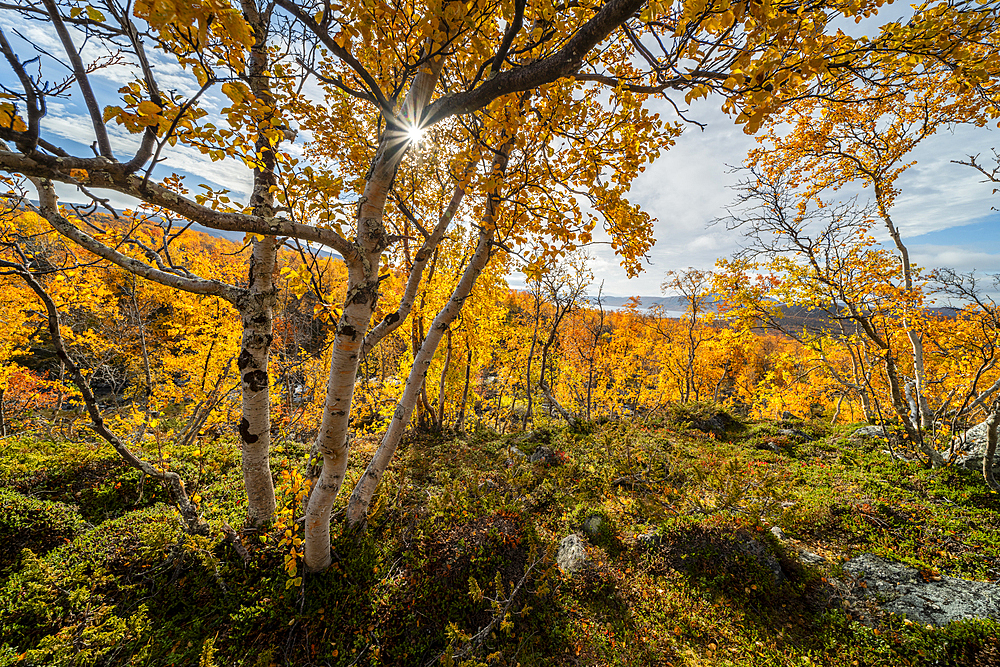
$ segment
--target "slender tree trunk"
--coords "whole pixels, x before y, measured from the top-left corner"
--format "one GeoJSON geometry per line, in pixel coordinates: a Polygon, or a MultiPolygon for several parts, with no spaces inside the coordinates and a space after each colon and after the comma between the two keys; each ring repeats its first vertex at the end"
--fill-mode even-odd
{"type": "MultiPolygon", "coordinates": [[[[685,396],[684,401],[687,402],[691,399],[692,394],[695,390],[694,365],[696,350],[697,346],[694,333],[697,322],[697,307],[692,307],[691,317],[688,323],[687,331],[688,337],[688,352],[684,371],[685,381],[685,396]]],[[[692,300],[696,298],[696,295],[692,295],[692,300]]]]}
{"type": "Polygon", "coordinates": [[[577,422],[573,417],[559,402],[552,393],[550,386],[546,381],[545,376],[548,365],[548,355],[558,335],[558,328],[565,316],[569,313],[573,306],[574,296],[570,296],[570,302],[561,311],[557,302],[557,312],[549,335],[543,346],[540,362],[540,376],[538,385],[546,400],[571,426],[577,422]]]}
{"type": "Polygon", "coordinates": [[[115,434],[106,425],[88,381],[66,348],[62,338],[59,313],[52,298],[26,267],[4,262],[7,268],[11,268],[35,293],[44,304],[50,336],[57,355],[79,389],[94,431],[103,439],[110,444],[129,466],[164,483],[171,498],[181,514],[187,531],[196,534],[207,533],[208,526],[200,519],[197,506],[188,498],[184,483],[177,473],[161,469],[140,458],[115,434]]]}
{"type": "Polygon", "coordinates": [[[534,326],[531,345],[530,345],[526,371],[526,408],[525,414],[522,419],[522,429],[526,429],[528,423],[533,417],[532,413],[533,409],[533,386],[531,369],[537,338],[539,323],[541,316],[541,287],[539,283],[538,288],[538,292],[535,296],[534,326]]]}
{"type": "MultiPolygon", "coordinates": [[[[418,408],[418,423],[421,429],[430,430],[437,430],[435,419],[435,412],[432,407],[428,394],[426,384],[423,384],[420,392],[420,402],[418,408]]],[[[426,337],[424,330],[423,320],[422,316],[416,320],[416,334],[413,338],[412,343],[412,351],[415,359],[418,354],[421,346],[426,337]]],[[[433,269],[429,274],[433,276],[433,269]]],[[[420,307],[423,308],[423,300],[420,307]]]]}
{"type": "MultiPolygon", "coordinates": [[[[315,445],[323,460],[323,467],[311,491],[305,515],[304,559],[307,570],[315,572],[325,569],[331,562],[330,523],[333,505],[344,479],[349,457],[349,423],[355,383],[363,345],[378,298],[379,266],[382,253],[390,243],[383,218],[387,194],[406,148],[391,131],[387,130],[383,135],[359,204],[355,252],[344,257],[348,270],[348,283],[344,306],[335,334],[322,421],[315,445]]],[[[403,103],[411,118],[420,120],[439,78],[443,61],[436,58],[416,75],[403,103]]]]}
{"type": "Polygon", "coordinates": [[[902,423],[908,436],[928,458],[932,467],[941,467],[945,465],[942,455],[926,442],[921,431],[919,421],[914,421],[910,416],[906,399],[904,397],[891,351],[885,350],[885,368],[890,387],[891,396],[894,410],[902,423]]]}
{"type": "Polygon", "coordinates": [[[447,337],[446,354],[439,382],[438,406],[438,410],[435,428],[439,434],[444,428],[444,421],[446,397],[445,395],[446,381],[446,377],[450,364],[452,352],[452,333],[450,328],[446,331],[447,337]]]}
{"type": "Polygon", "coordinates": [[[594,357],[591,357],[588,370],[587,391],[586,400],[587,420],[592,422],[592,394],[594,370],[594,357]]]}
{"type": "Polygon", "coordinates": [[[467,356],[465,373],[463,391],[458,415],[456,419],[456,432],[461,435],[465,435],[465,422],[468,397],[470,387],[471,371],[471,366],[473,355],[471,347],[467,348],[467,356]]]}
{"type": "Polygon", "coordinates": [[[604,332],[605,315],[602,301],[603,283],[602,281],[597,300],[599,312],[599,319],[597,328],[594,334],[593,342],[588,363],[587,395],[586,398],[586,412],[588,422],[592,421],[592,403],[594,376],[594,370],[598,348],[600,343],[600,339],[604,332]]]}
{"type": "MultiPolygon", "coordinates": [[[[909,317],[905,312],[902,321],[911,345],[913,360],[915,388],[915,400],[919,414],[919,424],[923,431],[933,430],[933,415],[926,398],[926,376],[924,363],[923,332],[915,330],[909,317]]],[[[900,233],[894,223],[884,202],[884,193],[876,181],[875,189],[877,205],[881,216],[899,253],[903,275],[905,290],[911,295],[914,290],[912,268],[907,248],[902,241],[900,233]]]]}
{"type": "Polygon", "coordinates": [[[254,240],[249,272],[249,294],[239,305],[243,328],[242,344],[237,364],[241,377],[242,399],[242,417],[238,429],[242,443],[242,469],[248,502],[248,525],[259,526],[269,522],[275,510],[274,488],[269,465],[269,452],[271,439],[269,367],[273,320],[273,308],[276,291],[273,282],[277,253],[276,241],[272,236],[254,240]]]}
{"type": "Polygon", "coordinates": [[[144,409],[148,418],[149,407],[149,403],[152,393],[152,384],[151,369],[145,334],[145,321],[137,302],[136,295],[136,276],[133,274],[129,274],[130,279],[129,290],[130,301],[135,315],[136,321],[140,336],[140,343],[143,362],[144,376],[146,384],[144,390],[144,409]]]}
{"type": "Polygon", "coordinates": [[[985,480],[990,489],[997,493],[1000,493],[1000,484],[996,481],[993,470],[993,462],[997,446],[998,432],[998,427],[1000,427],[1000,406],[995,406],[986,421],[987,433],[987,444],[983,460],[983,472],[985,480]]]}
{"type": "Polygon", "coordinates": [[[501,414],[502,398],[504,391],[503,385],[498,392],[497,401],[497,408],[495,414],[495,427],[498,432],[503,433],[500,429],[501,423],[501,414]]]}
{"type": "Polygon", "coordinates": [[[832,416],[830,424],[836,424],[840,414],[841,410],[842,404],[847,393],[841,393],[838,399],[833,417],[832,416]]]}
{"type": "MultiPolygon", "coordinates": [[[[268,523],[273,516],[276,504],[269,464],[269,453],[271,441],[270,398],[270,350],[273,337],[273,312],[277,296],[274,276],[277,266],[277,253],[280,245],[274,236],[253,237],[248,279],[248,291],[237,304],[243,327],[241,350],[236,363],[241,377],[242,401],[242,416],[238,429],[242,443],[242,471],[248,500],[247,525],[258,527],[268,523]]],[[[241,5],[245,17],[253,30],[255,41],[250,50],[248,80],[254,96],[266,105],[273,105],[273,98],[270,88],[269,57],[267,45],[270,31],[270,12],[261,13],[254,0],[242,0],[241,5]]],[[[269,219],[274,218],[274,190],[277,185],[275,148],[267,133],[266,119],[262,119],[255,145],[258,160],[254,167],[254,184],[250,199],[254,214],[269,219]]]]}
{"type": "Polygon", "coordinates": [[[431,326],[412,367],[402,395],[399,400],[391,422],[375,455],[353,491],[347,510],[347,522],[354,527],[363,523],[376,488],[398,445],[400,439],[410,421],[420,388],[422,387],[435,352],[449,325],[457,316],[475,281],[488,261],[493,238],[493,226],[491,221],[483,226],[476,252],[448,303],[439,313],[431,326]]]}
{"type": "MultiPolygon", "coordinates": [[[[499,194],[495,191],[490,193],[480,231],[476,249],[448,302],[437,315],[422,343],[409,374],[403,393],[398,402],[392,419],[372,460],[355,486],[348,504],[346,520],[349,526],[361,526],[365,522],[369,506],[380,481],[412,416],[419,392],[423,388],[428,369],[441,340],[453,321],[457,318],[477,279],[487,264],[491,254],[499,205],[499,194]]],[[[494,158],[491,173],[497,175],[503,174],[507,165],[508,153],[512,141],[508,141],[494,158]]]]}

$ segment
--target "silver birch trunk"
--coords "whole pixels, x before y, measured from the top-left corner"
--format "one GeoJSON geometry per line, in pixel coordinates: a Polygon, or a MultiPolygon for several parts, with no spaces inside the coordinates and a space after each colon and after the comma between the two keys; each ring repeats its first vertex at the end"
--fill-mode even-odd
{"type": "MultiPolygon", "coordinates": [[[[243,327],[241,350],[237,362],[241,378],[242,400],[242,417],[238,428],[242,444],[242,470],[247,499],[247,524],[256,527],[267,524],[273,516],[276,503],[269,463],[269,454],[271,441],[269,351],[273,338],[273,314],[277,296],[274,280],[280,244],[274,236],[254,237],[248,276],[248,294],[237,303],[243,327]]],[[[254,32],[255,42],[251,47],[248,64],[249,84],[254,96],[267,105],[273,105],[274,101],[270,86],[269,62],[267,45],[270,34],[270,12],[261,13],[254,0],[242,0],[241,5],[244,15],[254,32]]],[[[274,201],[273,188],[277,185],[275,152],[273,144],[263,131],[258,131],[255,147],[258,160],[254,167],[254,183],[250,201],[254,214],[268,220],[274,220],[274,201]]]]}
{"type": "Polygon", "coordinates": [[[372,460],[352,493],[347,510],[347,521],[349,526],[357,526],[363,523],[378,484],[388,465],[411,418],[430,365],[439,344],[450,325],[457,317],[476,280],[488,262],[493,239],[493,223],[486,223],[481,229],[476,251],[448,302],[435,318],[417,354],[389,426],[372,460]]]}
{"type": "MultiPolygon", "coordinates": [[[[348,283],[344,306],[335,334],[322,420],[315,446],[324,463],[311,490],[305,513],[304,561],[307,570],[314,572],[324,570],[331,562],[330,524],[333,504],[341,488],[348,464],[349,450],[349,423],[355,383],[364,341],[378,298],[378,274],[381,255],[390,242],[382,221],[387,195],[407,146],[405,139],[388,130],[384,133],[359,205],[355,246],[344,258],[348,268],[348,283]]],[[[403,104],[407,114],[419,124],[439,78],[443,61],[437,58],[416,76],[403,104]]]]}
{"type": "Polygon", "coordinates": [[[998,426],[1000,426],[1000,406],[995,405],[986,421],[987,431],[987,444],[983,460],[983,472],[985,481],[991,490],[1000,494],[1000,484],[997,483],[993,471],[993,462],[997,446],[998,430],[998,426]]]}
{"type": "MultiPolygon", "coordinates": [[[[398,402],[392,419],[372,460],[356,485],[348,503],[346,519],[349,526],[355,527],[362,526],[367,517],[367,512],[379,482],[394,454],[403,433],[409,424],[431,362],[441,340],[453,321],[457,318],[476,281],[488,263],[493,245],[499,202],[498,194],[494,192],[489,196],[475,251],[460,280],[448,302],[436,316],[416,355],[401,396],[398,402]]],[[[495,156],[492,167],[492,174],[502,174],[506,168],[511,140],[495,156]]]]}
{"type": "MultiPolygon", "coordinates": [[[[914,391],[919,417],[918,422],[922,430],[927,431],[932,429],[934,420],[926,396],[926,375],[924,363],[923,333],[914,329],[909,317],[904,315],[902,322],[911,345],[914,373],[914,391]]],[[[899,253],[902,269],[905,289],[908,293],[912,293],[913,289],[912,267],[907,249],[883,201],[883,193],[880,186],[876,186],[876,199],[880,214],[899,253]]]]}
{"type": "Polygon", "coordinates": [[[269,463],[269,453],[271,441],[269,360],[273,326],[273,310],[276,293],[273,281],[277,255],[277,244],[273,236],[254,240],[249,272],[249,295],[238,304],[243,326],[241,349],[237,362],[241,378],[242,402],[242,417],[238,428],[242,450],[242,470],[247,499],[247,522],[249,526],[261,526],[272,519],[276,503],[269,463]]]}

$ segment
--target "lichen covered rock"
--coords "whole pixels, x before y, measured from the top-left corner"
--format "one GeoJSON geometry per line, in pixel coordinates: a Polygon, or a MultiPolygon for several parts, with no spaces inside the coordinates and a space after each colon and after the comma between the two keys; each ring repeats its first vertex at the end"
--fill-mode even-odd
{"type": "Polygon", "coordinates": [[[966,580],[948,576],[927,577],[919,570],[869,554],[863,554],[844,564],[844,570],[863,583],[870,595],[877,595],[882,601],[879,606],[887,612],[900,614],[913,622],[943,627],[952,621],[973,618],[987,618],[1000,619],[1000,586],[990,583],[966,580]]]}

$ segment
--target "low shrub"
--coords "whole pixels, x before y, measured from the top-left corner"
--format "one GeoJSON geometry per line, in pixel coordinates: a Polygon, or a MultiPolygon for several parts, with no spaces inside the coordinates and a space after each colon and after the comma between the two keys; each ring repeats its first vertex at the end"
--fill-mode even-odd
{"type": "Polygon", "coordinates": [[[84,530],[87,525],[75,507],[63,503],[26,496],[11,489],[0,487],[0,575],[17,567],[22,549],[29,549],[38,554],[44,553],[56,546],[67,542],[84,530]]]}

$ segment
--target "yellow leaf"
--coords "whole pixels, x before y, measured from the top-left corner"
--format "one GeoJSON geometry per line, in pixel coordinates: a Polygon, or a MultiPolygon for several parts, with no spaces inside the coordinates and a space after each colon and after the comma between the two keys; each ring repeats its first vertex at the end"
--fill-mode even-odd
{"type": "Polygon", "coordinates": [[[161,107],[149,100],[145,100],[140,102],[137,109],[141,115],[148,116],[154,116],[160,113],[161,107]]]}

